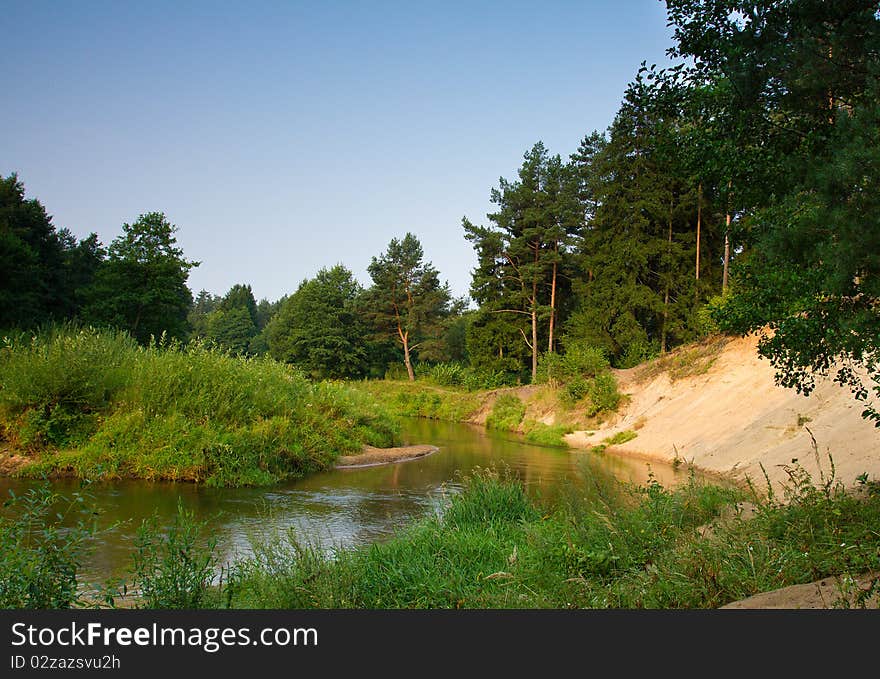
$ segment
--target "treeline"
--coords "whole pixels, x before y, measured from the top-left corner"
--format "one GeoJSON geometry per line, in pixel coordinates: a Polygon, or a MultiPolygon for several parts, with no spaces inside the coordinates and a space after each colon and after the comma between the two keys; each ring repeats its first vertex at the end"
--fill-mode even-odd
{"type": "MultiPolygon", "coordinates": [[[[0,299],[0,326],[59,316],[126,327],[141,341],[163,330],[178,337],[202,337],[240,353],[267,353],[320,377],[382,376],[395,364],[412,379],[421,364],[451,360],[480,374],[524,381],[537,379],[541,361],[574,346],[600,349],[615,367],[628,367],[716,328],[740,333],[770,328],[758,348],[777,367],[781,383],[810,392],[814,373],[828,372],[835,358],[843,356],[877,377],[880,334],[880,199],[875,189],[880,179],[880,13],[876,2],[803,0],[716,3],[697,0],[666,0],[675,43],[668,52],[681,63],[666,70],[644,64],[628,87],[617,115],[607,130],[588,133],[568,159],[551,153],[540,141],[526,151],[514,179],[501,179],[490,195],[494,208],[483,224],[464,218],[463,229],[477,256],[470,293],[476,308],[452,297],[412,234],[394,240],[370,264],[371,287],[363,288],[343,265],[323,270],[282,301],[256,303],[247,285],[236,286],[220,299],[201,292],[193,304],[184,284],[191,263],[183,258],[162,215],[145,215],[104,252],[94,236],[76,243],[67,232],[51,233],[39,204],[24,200],[16,177],[5,180],[0,220],[5,278],[0,299]],[[144,226],[156,227],[158,256],[153,259],[138,234],[144,226]],[[130,289],[145,280],[167,284],[160,293],[130,289]],[[149,265],[160,275],[144,277],[149,265]]],[[[835,374],[864,401],[880,384],[864,385],[851,369],[835,374]]],[[[880,421],[870,405],[864,413],[880,421]]]]}
{"type": "Polygon", "coordinates": [[[421,244],[412,233],[395,240],[368,267],[373,284],[365,289],[342,264],[320,270],[314,278],[303,280],[294,292],[274,302],[255,300],[250,284],[236,284],[222,297],[203,290],[194,298],[187,284],[190,270],[200,264],[186,258],[176,239],[177,228],[160,212],[144,213],[135,222],[122,224],[122,233],[105,248],[94,233],[78,242],[67,229],[56,229],[45,207],[35,198],[26,198],[23,182],[14,174],[0,180],[0,258],[4,274],[0,284],[0,329],[26,329],[73,320],[83,324],[125,330],[141,344],[201,341],[236,355],[253,356],[266,355],[294,365],[315,379],[381,377],[397,363],[414,379],[416,362],[465,361],[463,314],[467,301],[454,298],[435,267],[425,259],[421,244]]]}

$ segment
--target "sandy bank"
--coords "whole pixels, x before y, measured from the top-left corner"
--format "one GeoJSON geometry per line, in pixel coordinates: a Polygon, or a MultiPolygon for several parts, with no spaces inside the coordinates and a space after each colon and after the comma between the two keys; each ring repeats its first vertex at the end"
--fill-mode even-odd
{"type": "Polygon", "coordinates": [[[741,482],[748,478],[765,487],[762,465],[774,485],[780,486],[789,479],[786,471],[796,459],[816,480],[830,473],[829,453],[835,468],[835,479],[850,488],[860,474],[867,473],[869,478],[880,479],[880,430],[860,416],[865,404],[856,401],[851,392],[828,379],[820,379],[809,398],[775,384],[772,365],[757,356],[755,337],[730,339],[699,373],[673,380],[668,371],[646,377],[638,368],[617,372],[620,388],[630,399],[615,418],[597,432],[576,431],[565,438],[575,448],[589,448],[619,432],[630,430],[638,434],[634,440],[607,448],[612,453],[632,454],[669,463],[679,461],[741,482]]]}
{"type": "Polygon", "coordinates": [[[360,468],[398,463],[420,458],[434,453],[439,450],[436,446],[428,445],[415,445],[390,448],[377,448],[365,445],[363,453],[338,458],[335,468],[340,469],[360,468]]]}

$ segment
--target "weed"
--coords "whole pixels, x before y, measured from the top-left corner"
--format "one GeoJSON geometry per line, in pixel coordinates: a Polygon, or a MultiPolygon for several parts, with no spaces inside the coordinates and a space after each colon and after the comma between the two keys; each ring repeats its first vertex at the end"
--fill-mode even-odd
{"type": "Polygon", "coordinates": [[[486,420],[486,428],[506,431],[517,431],[522,420],[525,414],[525,404],[516,396],[512,394],[499,394],[496,399],[491,412],[486,420]]]}
{"type": "Polygon", "coordinates": [[[163,533],[156,515],[144,521],[137,531],[132,569],[133,587],[138,594],[140,607],[156,609],[195,609],[203,606],[219,561],[215,554],[216,542],[212,537],[204,545],[202,535],[204,525],[195,521],[193,513],[183,507],[179,500],[174,523],[163,533]]]}
{"type": "Polygon", "coordinates": [[[68,498],[53,492],[47,483],[31,489],[19,497],[10,491],[10,497],[2,504],[9,516],[0,517],[0,608],[27,608],[31,609],[70,608],[78,603],[77,576],[83,558],[96,532],[91,511],[84,493],[77,492],[68,498]]]}
{"type": "Polygon", "coordinates": [[[337,383],[310,384],[297,370],[271,360],[236,357],[198,343],[185,347],[170,343],[141,347],[123,333],[62,325],[35,336],[8,340],[0,356],[0,418],[17,448],[31,456],[33,462],[21,471],[29,476],[70,472],[85,478],[139,478],[184,480],[219,485],[262,485],[330,467],[335,456],[359,451],[363,445],[390,446],[398,439],[398,427],[375,399],[337,383]]]}

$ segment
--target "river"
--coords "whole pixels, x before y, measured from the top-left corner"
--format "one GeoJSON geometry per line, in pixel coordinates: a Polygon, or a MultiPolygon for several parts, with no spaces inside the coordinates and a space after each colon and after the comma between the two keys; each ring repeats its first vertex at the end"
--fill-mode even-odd
{"type": "MultiPolygon", "coordinates": [[[[97,583],[111,576],[123,578],[130,563],[135,532],[141,521],[156,513],[164,526],[173,520],[179,499],[201,521],[206,523],[224,563],[249,552],[252,537],[266,536],[277,530],[293,529],[301,540],[329,548],[356,546],[387,538],[398,528],[441,509],[445,497],[461,489],[461,476],[479,467],[507,467],[523,481],[529,492],[550,499],[565,484],[585,484],[593,474],[611,474],[620,479],[643,484],[652,473],[663,485],[672,485],[687,478],[687,472],[664,465],[619,456],[537,446],[527,443],[514,434],[490,432],[476,426],[407,418],[403,423],[405,444],[429,443],[439,447],[439,452],[415,460],[386,466],[330,471],[276,486],[256,488],[211,488],[185,483],[169,483],[132,480],[109,483],[93,483],[84,490],[98,514],[99,540],[83,564],[82,581],[97,583]]],[[[0,478],[0,496],[6,497],[10,488],[20,495],[35,481],[0,478]]],[[[81,489],[77,481],[61,480],[52,483],[57,492],[68,495],[81,489]]]]}

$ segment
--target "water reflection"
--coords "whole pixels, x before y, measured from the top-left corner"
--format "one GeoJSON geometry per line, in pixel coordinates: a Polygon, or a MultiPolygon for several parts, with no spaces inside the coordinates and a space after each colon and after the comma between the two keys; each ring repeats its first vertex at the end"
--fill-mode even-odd
{"type": "MultiPolygon", "coordinates": [[[[292,529],[302,540],[328,548],[361,545],[386,538],[400,527],[440,509],[446,496],[459,490],[462,477],[478,467],[507,467],[524,482],[529,492],[551,501],[561,492],[575,492],[591,484],[597,475],[607,474],[642,485],[652,473],[665,486],[686,478],[686,472],[638,460],[529,445],[514,435],[488,432],[476,426],[408,419],[404,424],[406,443],[430,443],[439,447],[438,453],[409,462],[387,466],[324,472],[302,480],[268,488],[215,489],[189,484],[125,481],[112,484],[93,484],[87,489],[99,511],[100,541],[84,566],[84,580],[100,582],[110,575],[122,577],[130,562],[136,528],[155,512],[163,525],[171,524],[179,501],[208,525],[224,561],[248,552],[252,538],[292,529]]],[[[19,494],[35,482],[0,478],[0,493],[4,498],[11,487],[19,494]]],[[[59,481],[54,484],[59,493],[69,494],[81,488],[78,482],[59,481]]]]}

